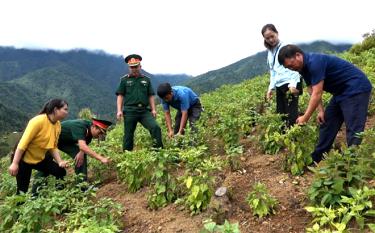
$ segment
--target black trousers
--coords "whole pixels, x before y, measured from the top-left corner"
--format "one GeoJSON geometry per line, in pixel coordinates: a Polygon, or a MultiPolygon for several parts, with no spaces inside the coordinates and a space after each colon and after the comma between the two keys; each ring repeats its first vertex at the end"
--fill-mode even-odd
{"type": "Polygon", "coordinates": [[[57,179],[61,179],[66,175],[66,171],[65,169],[58,166],[59,165],[46,155],[44,160],[36,164],[31,164],[27,163],[22,160],[20,161],[19,165],[19,169],[18,173],[16,177],[17,183],[17,193],[18,195],[21,191],[22,192],[26,193],[28,189],[30,181],[32,170],[33,169],[35,169],[42,172],[47,176],[48,175],[52,175],[56,177],[57,179]]]}
{"type": "Polygon", "coordinates": [[[325,123],[320,126],[319,136],[319,140],[317,145],[312,155],[313,160],[318,163],[323,159],[323,154],[328,152],[331,148],[336,136],[340,129],[343,123],[345,123],[346,129],[346,137],[348,146],[354,145],[358,145],[361,143],[361,139],[355,135],[364,131],[366,121],[369,102],[371,92],[367,92],[365,93],[361,93],[348,98],[342,101],[338,102],[335,97],[332,97],[328,105],[325,109],[325,123]]]}
{"type": "MultiPolygon", "coordinates": [[[[197,102],[188,109],[188,119],[191,130],[191,131],[196,132],[197,132],[197,130],[195,126],[195,122],[198,120],[199,120],[201,113],[203,110],[202,106],[199,100],[197,102]]],[[[182,113],[179,109],[175,117],[175,121],[174,134],[177,134],[179,130],[181,122],[182,114],[182,113]]]]}
{"type": "Polygon", "coordinates": [[[289,87],[288,89],[288,84],[285,84],[279,87],[276,87],[276,109],[277,113],[282,114],[286,114],[287,116],[283,118],[286,123],[287,127],[291,126],[296,123],[296,120],[298,116],[298,105],[299,95],[289,95],[288,93],[289,87]]]}

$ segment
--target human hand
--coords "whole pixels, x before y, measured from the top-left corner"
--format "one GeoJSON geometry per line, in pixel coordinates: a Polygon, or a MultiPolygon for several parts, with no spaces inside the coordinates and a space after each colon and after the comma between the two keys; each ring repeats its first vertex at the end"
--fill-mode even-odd
{"type": "Polygon", "coordinates": [[[267,101],[270,101],[272,97],[272,90],[269,90],[266,95],[267,101]]]}
{"type": "Polygon", "coordinates": [[[299,90],[297,88],[293,87],[289,87],[289,90],[291,94],[295,96],[299,94],[299,90]]]}
{"type": "Polygon", "coordinates": [[[8,170],[10,175],[12,176],[16,176],[18,173],[19,169],[19,165],[14,163],[13,163],[9,166],[8,170]]]}
{"type": "Polygon", "coordinates": [[[270,91],[267,91],[266,97],[267,101],[270,101],[272,98],[272,90],[268,90],[270,91]]]}
{"type": "Polygon", "coordinates": [[[301,115],[303,116],[298,117],[296,121],[296,122],[298,125],[302,125],[306,124],[308,120],[305,116],[306,115],[301,115]]]}
{"type": "Polygon", "coordinates": [[[122,111],[118,111],[116,117],[118,118],[116,119],[120,121],[123,117],[123,112],[122,111]]]}
{"type": "Polygon", "coordinates": [[[173,131],[169,131],[168,133],[168,137],[171,138],[173,138],[174,134],[173,131]]]}
{"type": "Polygon", "coordinates": [[[158,113],[154,110],[152,110],[151,113],[154,118],[156,118],[157,114],[158,113]]]}
{"type": "Polygon", "coordinates": [[[69,165],[68,166],[68,161],[65,161],[63,160],[58,163],[59,167],[63,168],[67,168],[69,165]]]}
{"type": "Polygon", "coordinates": [[[104,164],[107,164],[111,162],[111,160],[109,158],[103,157],[99,160],[104,164]]]}
{"type": "Polygon", "coordinates": [[[317,117],[317,121],[320,125],[321,124],[325,123],[325,115],[324,111],[319,111],[317,117]]]}
{"type": "Polygon", "coordinates": [[[84,160],[84,154],[82,153],[78,153],[75,158],[74,160],[77,168],[78,167],[79,167],[83,164],[84,160]]]}

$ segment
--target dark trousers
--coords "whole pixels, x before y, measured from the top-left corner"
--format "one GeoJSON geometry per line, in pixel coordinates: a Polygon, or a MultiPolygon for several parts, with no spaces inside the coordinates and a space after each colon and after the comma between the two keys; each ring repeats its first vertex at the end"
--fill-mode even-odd
{"type": "MultiPolygon", "coordinates": [[[[63,144],[58,144],[58,146],[59,150],[60,150],[67,154],[74,160],[77,154],[80,150],[78,145],[74,144],[67,145],[63,144]]],[[[79,167],[75,166],[75,172],[78,176],[78,174],[83,174],[83,177],[84,181],[87,181],[87,156],[88,155],[84,154],[84,159],[83,164],[79,167]]]]}
{"type": "Polygon", "coordinates": [[[320,127],[319,137],[319,141],[314,151],[311,156],[315,162],[320,162],[324,153],[328,152],[331,148],[337,134],[341,127],[343,122],[345,122],[346,128],[346,137],[348,146],[355,145],[359,145],[361,142],[360,138],[356,137],[356,134],[364,131],[369,101],[370,96],[371,92],[367,92],[365,93],[361,93],[348,98],[343,101],[337,102],[335,97],[332,98],[329,103],[325,110],[325,122],[320,127]]]}
{"type": "MultiPolygon", "coordinates": [[[[195,123],[198,119],[199,120],[202,110],[203,112],[202,106],[199,100],[197,102],[188,109],[188,119],[190,127],[193,132],[197,132],[197,128],[195,127],[195,123]]],[[[178,110],[175,117],[175,121],[174,134],[177,134],[180,128],[181,118],[182,118],[182,114],[181,110],[178,110]]]]}
{"type": "MultiPolygon", "coordinates": [[[[75,144],[70,145],[66,145],[58,144],[58,148],[62,151],[69,155],[72,159],[75,159],[76,154],[80,151],[78,146],[75,144]]],[[[83,164],[79,167],[75,166],[75,172],[77,175],[82,174],[83,176],[81,181],[87,181],[88,177],[87,172],[87,156],[85,153],[83,164]]],[[[49,176],[42,171],[38,171],[34,176],[35,180],[39,181],[43,177],[49,176]]],[[[35,194],[37,193],[37,189],[44,183],[37,182],[34,182],[34,183],[32,187],[32,193],[35,194]]],[[[45,159],[50,159],[53,163],[53,158],[51,154],[47,153],[45,159]]]]}
{"type": "Polygon", "coordinates": [[[63,168],[59,167],[57,163],[53,161],[54,160],[50,157],[46,155],[45,159],[40,162],[36,164],[29,164],[21,160],[19,164],[19,169],[18,173],[16,177],[17,183],[17,193],[18,195],[21,191],[22,192],[26,193],[28,189],[30,181],[32,170],[33,169],[35,169],[42,172],[46,175],[44,176],[52,175],[56,177],[58,179],[62,179],[66,174],[66,170],[63,168]]]}
{"type": "Polygon", "coordinates": [[[135,110],[133,111],[128,111],[124,112],[124,131],[123,150],[132,151],[134,144],[134,133],[136,129],[137,123],[140,122],[150,133],[154,141],[154,148],[162,148],[163,146],[162,140],[161,129],[154,118],[149,110],[135,110]]]}
{"type": "Polygon", "coordinates": [[[298,105],[299,95],[292,95],[288,94],[288,84],[285,84],[279,87],[276,87],[276,109],[277,113],[282,114],[286,114],[287,116],[283,118],[287,125],[287,126],[291,126],[296,123],[296,120],[298,116],[298,105]]]}

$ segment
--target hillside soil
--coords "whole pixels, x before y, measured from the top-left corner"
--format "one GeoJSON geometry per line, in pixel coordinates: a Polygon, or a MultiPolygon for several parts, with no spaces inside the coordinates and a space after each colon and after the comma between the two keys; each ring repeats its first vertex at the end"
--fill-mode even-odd
{"type": "MultiPolygon", "coordinates": [[[[310,215],[303,208],[308,205],[307,195],[306,194],[313,177],[311,171],[306,171],[304,175],[300,176],[293,176],[283,170],[283,151],[277,155],[267,155],[260,152],[248,138],[241,141],[246,150],[240,159],[241,161],[240,169],[236,171],[224,170],[217,174],[217,187],[226,186],[228,190],[229,203],[222,208],[227,210],[226,218],[232,223],[238,222],[242,233],[260,233],[305,232],[305,228],[309,225],[312,219],[310,215]],[[276,214],[262,218],[254,217],[246,201],[247,194],[251,190],[251,186],[259,181],[266,184],[270,194],[277,198],[279,203],[276,214]]],[[[171,204],[166,207],[156,211],[152,211],[147,208],[147,187],[135,193],[128,193],[125,185],[117,182],[116,179],[109,179],[98,191],[98,197],[110,197],[123,205],[124,209],[123,221],[124,227],[122,231],[128,233],[132,232],[153,233],[199,232],[203,227],[203,221],[210,218],[212,211],[209,210],[192,217],[187,209],[181,209],[181,205],[171,204]]],[[[345,129],[340,131],[337,139],[338,143],[345,143],[345,129]]],[[[371,117],[366,128],[372,128],[375,124],[375,118],[371,117]]]]}

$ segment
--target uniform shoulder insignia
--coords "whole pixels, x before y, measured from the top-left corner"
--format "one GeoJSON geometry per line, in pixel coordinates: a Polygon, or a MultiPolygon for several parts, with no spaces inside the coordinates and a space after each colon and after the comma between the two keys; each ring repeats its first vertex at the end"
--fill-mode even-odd
{"type": "Polygon", "coordinates": [[[121,80],[125,79],[129,77],[129,74],[127,74],[123,76],[119,79],[121,80]]]}

